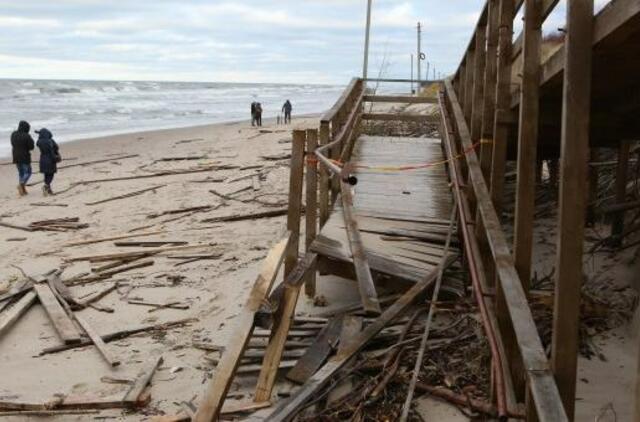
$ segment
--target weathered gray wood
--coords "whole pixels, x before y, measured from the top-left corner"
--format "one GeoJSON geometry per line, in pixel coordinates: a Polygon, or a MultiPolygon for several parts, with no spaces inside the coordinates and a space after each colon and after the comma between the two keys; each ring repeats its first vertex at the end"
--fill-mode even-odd
{"type": "Polygon", "coordinates": [[[237,369],[240,363],[240,359],[251,337],[254,327],[254,318],[268,294],[278,273],[291,237],[289,232],[285,237],[272,248],[265,260],[261,271],[238,318],[234,336],[222,355],[220,363],[198,408],[194,422],[212,422],[217,421],[220,410],[237,369]]]}
{"type": "Polygon", "coordinates": [[[364,102],[374,102],[395,103],[418,104],[436,104],[438,99],[430,97],[403,96],[385,95],[364,95],[364,102]]]}
{"type": "Polygon", "coordinates": [[[354,340],[352,348],[344,350],[332,358],[299,389],[288,399],[283,401],[267,419],[271,422],[281,422],[291,420],[303,405],[309,399],[321,388],[369,341],[388,324],[403,313],[427,288],[433,284],[436,274],[432,273],[429,277],[417,283],[362,331],[354,340]]]}
{"type": "Polygon", "coordinates": [[[53,326],[61,339],[66,344],[70,344],[79,343],[81,339],[78,331],[70,317],[69,317],[56,298],[49,285],[45,284],[35,284],[34,287],[40,301],[51,321],[53,326]]]}
{"type": "Polygon", "coordinates": [[[3,312],[0,316],[0,339],[12,327],[37,299],[37,295],[35,291],[28,291],[8,310],[3,312]]]}
{"type": "MultiPolygon", "coordinates": [[[[320,227],[321,229],[329,218],[329,173],[327,168],[321,165],[319,168],[320,173],[319,200],[319,209],[320,227]]],[[[329,124],[326,122],[322,122],[320,126],[319,137],[319,143],[321,147],[329,143],[329,124]]]]}
{"type": "Polygon", "coordinates": [[[287,373],[286,378],[294,382],[301,384],[305,383],[324,363],[334,349],[339,340],[342,327],[342,318],[337,317],[330,320],[328,324],[320,331],[313,344],[309,347],[304,355],[299,359],[294,367],[287,373]]]}
{"type": "Polygon", "coordinates": [[[306,132],[302,130],[294,130],[292,141],[292,155],[290,167],[290,175],[287,220],[287,229],[291,234],[291,239],[289,243],[285,258],[285,276],[289,274],[296,264],[299,252],[300,224],[302,205],[302,197],[304,174],[304,159],[306,139],[306,132]]]}
{"type": "Polygon", "coordinates": [[[381,311],[375,287],[367,259],[364,245],[361,238],[353,206],[353,197],[351,191],[351,186],[343,181],[341,183],[341,194],[343,209],[343,216],[351,253],[357,277],[359,291],[365,312],[375,315],[379,315],[381,311]]]}
{"type": "Polygon", "coordinates": [[[497,50],[499,27],[499,0],[488,0],[488,19],[487,36],[486,59],[484,81],[483,110],[482,115],[480,157],[481,165],[486,182],[489,182],[491,169],[493,141],[494,133],[494,125],[496,98],[497,70],[498,59],[497,50]]]}
{"type": "MultiPolygon", "coordinates": [[[[305,215],[306,219],[305,232],[305,250],[309,251],[311,245],[317,234],[318,220],[318,180],[317,176],[318,164],[314,152],[318,145],[318,130],[307,130],[307,147],[306,164],[307,168],[306,177],[306,210],[305,215]]],[[[316,272],[314,267],[306,276],[305,285],[305,294],[311,298],[315,297],[316,291],[316,272]]]]}
{"type": "Polygon", "coordinates": [[[484,108],[483,107],[484,103],[483,99],[485,91],[485,78],[486,56],[486,33],[487,29],[486,25],[476,27],[475,42],[474,80],[473,85],[473,94],[471,116],[470,124],[472,141],[475,143],[481,140],[482,134],[482,121],[484,108]]]}
{"type": "Polygon", "coordinates": [[[290,328],[292,324],[301,285],[307,271],[311,268],[315,268],[317,257],[315,254],[309,253],[301,260],[297,264],[287,276],[283,284],[282,298],[278,311],[278,317],[275,321],[257,382],[254,398],[254,402],[261,402],[270,400],[278,369],[286,343],[290,328]]]}
{"type": "Polygon", "coordinates": [[[362,119],[365,120],[394,121],[408,121],[412,122],[437,123],[439,121],[437,116],[417,114],[410,114],[388,113],[362,113],[362,119]]]}
{"type": "Polygon", "coordinates": [[[590,123],[592,70],[591,71],[594,0],[572,0],[567,4],[567,32],[565,44],[566,54],[563,93],[561,153],[561,175],[559,193],[559,213],[554,314],[551,358],[556,381],[569,419],[573,420],[574,415],[579,335],[579,312],[583,275],[582,268],[586,197],[586,185],[589,154],[589,127],[590,123]]]}
{"type": "Polygon", "coordinates": [[[84,318],[77,314],[73,316],[87,334],[96,347],[100,353],[110,366],[115,367],[120,365],[120,360],[116,357],[110,349],[105,343],[102,338],[84,318]]]}
{"type": "Polygon", "coordinates": [[[150,358],[149,360],[143,369],[143,371],[137,378],[134,383],[124,396],[123,401],[137,401],[140,396],[150,382],[154,374],[158,367],[162,364],[163,360],[162,356],[150,358]]]}
{"type": "Polygon", "coordinates": [[[494,207],[475,152],[472,148],[471,138],[460,106],[450,81],[445,80],[446,91],[457,127],[462,147],[471,151],[465,155],[469,171],[470,181],[476,195],[478,208],[487,232],[487,237],[496,266],[496,269],[510,318],[512,322],[517,342],[528,377],[537,412],[541,420],[564,421],[568,420],[561,403],[560,397],[551,373],[548,361],[536,328],[521,281],[513,263],[513,259],[494,207]]]}

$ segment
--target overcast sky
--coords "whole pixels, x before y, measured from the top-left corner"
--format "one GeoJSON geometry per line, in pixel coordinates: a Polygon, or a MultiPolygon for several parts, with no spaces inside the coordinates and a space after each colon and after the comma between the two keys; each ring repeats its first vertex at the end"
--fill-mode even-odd
{"type": "MultiPolygon", "coordinates": [[[[143,80],[321,83],[344,83],[361,72],[366,0],[251,0],[237,1],[215,0],[0,0],[0,78],[143,80]]],[[[423,51],[439,71],[450,72],[454,70],[468,41],[484,0],[374,0],[370,74],[377,74],[384,56],[389,65],[385,72],[386,77],[409,77],[410,54],[415,51],[417,20],[424,24],[423,51]]]]}

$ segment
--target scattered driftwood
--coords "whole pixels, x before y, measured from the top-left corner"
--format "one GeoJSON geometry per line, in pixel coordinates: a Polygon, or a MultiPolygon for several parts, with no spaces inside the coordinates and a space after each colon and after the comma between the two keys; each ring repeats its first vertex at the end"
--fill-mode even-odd
{"type": "Polygon", "coordinates": [[[131,263],[127,265],[121,266],[110,270],[102,271],[96,275],[90,275],[88,276],[65,281],[66,286],[87,284],[92,282],[104,280],[109,278],[117,274],[145,267],[154,265],[154,260],[146,260],[146,261],[131,263]]]}
{"type": "Polygon", "coordinates": [[[78,230],[83,229],[89,227],[89,224],[79,223],[79,218],[75,217],[68,218],[61,218],[38,221],[33,222],[29,224],[28,231],[49,231],[64,232],[72,230],[78,230]]]}
{"type": "MultiPolygon", "coordinates": [[[[183,326],[198,320],[195,318],[188,318],[175,321],[149,325],[145,325],[134,328],[122,330],[107,334],[101,335],[102,340],[106,343],[128,337],[132,335],[145,332],[162,331],[172,328],[183,326]]],[[[40,352],[40,356],[48,354],[56,353],[67,350],[80,347],[84,347],[93,344],[90,340],[83,339],[80,343],[69,345],[62,345],[46,348],[40,352]]]]}
{"type": "Polygon", "coordinates": [[[199,168],[180,170],[171,170],[156,172],[149,174],[126,176],[112,178],[96,179],[75,182],[74,185],[85,185],[120,181],[133,180],[162,177],[168,176],[189,174],[207,172],[228,169],[230,166],[222,165],[216,165],[199,168]]]}
{"type": "Polygon", "coordinates": [[[154,160],[154,163],[161,162],[185,161],[196,160],[203,160],[208,158],[209,157],[205,155],[202,155],[198,156],[187,156],[165,157],[154,160]]]}
{"type": "Polygon", "coordinates": [[[288,210],[286,207],[267,211],[254,212],[242,214],[236,214],[224,216],[215,217],[206,219],[200,221],[204,223],[231,222],[260,219],[265,218],[270,218],[275,217],[282,216],[287,214],[288,210]]]}
{"type": "Polygon", "coordinates": [[[68,207],[68,205],[67,204],[55,203],[46,203],[39,202],[35,203],[31,203],[30,205],[32,206],[47,207],[68,207]]]}
{"type": "Polygon", "coordinates": [[[152,187],[140,190],[119,195],[105,199],[91,202],[86,202],[85,205],[90,206],[101,204],[117,200],[129,198],[137,196],[147,192],[154,191],[154,192],[159,189],[167,185],[158,185],[152,187]]]}
{"type": "Polygon", "coordinates": [[[154,219],[162,216],[169,215],[198,212],[208,211],[214,209],[214,207],[210,205],[205,205],[203,206],[197,206],[177,209],[169,210],[164,211],[147,215],[147,219],[154,219]]]}
{"type": "Polygon", "coordinates": [[[164,231],[155,231],[153,232],[142,233],[130,234],[124,234],[122,235],[103,238],[91,239],[82,241],[78,241],[67,243],[63,246],[68,247],[86,245],[118,240],[137,237],[143,237],[160,234],[167,233],[164,231]]]}
{"type": "Polygon", "coordinates": [[[137,305],[146,306],[154,308],[148,311],[153,312],[162,309],[171,309],[186,310],[191,307],[187,304],[182,304],[181,302],[177,301],[166,303],[159,303],[147,302],[140,300],[134,299],[130,299],[126,302],[130,304],[137,305]]]}
{"type": "Polygon", "coordinates": [[[121,247],[151,247],[174,246],[181,246],[189,244],[187,241],[180,241],[160,240],[157,241],[118,241],[114,242],[114,246],[121,247]]]}
{"type": "Polygon", "coordinates": [[[92,255],[67,258],[66,261],[71,262],[83,261],[98,262],[118,260],[137,257],[141,255],[145,255],[149,256],[159,254],[166,252],[171,252],[181,250],[198,249],[209,248],[216,245],[214,244],[202,244],[200,245],[193,245],[169,247],[136,251],[115,253],[98,255],[92,255]]]}
{"type": "Polygon", "coordinates": [[[268,161],[277,161],[288,160],[292,158],[291,154],[282,154],[280,155],[272,155],[260,156],[261,159],[268,161]]]}

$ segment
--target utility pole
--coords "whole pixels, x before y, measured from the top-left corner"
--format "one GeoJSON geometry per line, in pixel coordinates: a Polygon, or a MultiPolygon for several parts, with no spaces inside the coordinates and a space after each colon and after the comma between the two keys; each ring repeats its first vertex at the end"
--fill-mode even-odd
{"type": "Polygon", "coordinates": [[[429,76],[429,70],[430,64],[427,60],[426,65],[426,79],[428,82],[429,76]]]}
{"type": "Polygon", "coordinates": [[[367,8],[366,21],[365,43],[364,50],[363,74],[363,79],[367,80],[368,64],[369,48],[370,32],[371,18],[372,0],[368,0],[367,8]]]}
{"type": "Polygon", "coordinates": [[[421,70],[421,62],[422,58],[421,45],[421,24],[419,21],[417,24],[417,57],[416,55],[417,63],[417,88],[418,92],[420,90],[421,70]]]}
{"type": "Polygon", "coordinates": [[[414,56],[415,55],[411,54],[411,93],[413,96],[414,90],[414,81],[413,83],[414,77],[414,66],[413,64],[414,60],[414,56]]]}

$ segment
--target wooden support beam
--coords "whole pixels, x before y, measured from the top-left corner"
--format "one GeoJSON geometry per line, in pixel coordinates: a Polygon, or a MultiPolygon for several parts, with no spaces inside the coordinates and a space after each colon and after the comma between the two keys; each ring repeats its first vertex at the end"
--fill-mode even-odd
{"type": "Polygon", "coordinates": [[[51,321],[53,326],[64,344],[72,344],[79,343],[81,339],[78,331],[73,322],[62,307],[48,284],[44,284],[35,284],[34,287],[40,301],[51,321]]]}
{"type": "Polygon", "coordinates": [[[254,330],[254,322],[255,316],[267,297],[279,270],[292,235],[288,232],[285,237],[273,247],[265,259],[261,271],[237,320],[231,341],[227,346],[216,369],[216,373],[209,385],[196,414],[194,422],[217,422],[221,408],[227,393],[240,362],[241,358],[254,330]]]}
{"type": "Polygon", "coordinates": [[[402,296],[381,315],[365,328],[355,339],[352,347],[344,350],[332,358],[299,389],[288,399],[281,402],[274,412],[265,419],[271,422],[282,422],[291,420],[305,403],[320,389],[329,382],[332,377],[360,350],[389,323],[404,313],[409,306],[433,284],[436,276],[435,270],[423,280],[417,283],[402,296]]]}
{"type": "Polygon", "coordinates": [[[484,98],[486,57],[486,34],[487,28],[486,25],[476,27],[475,42],[474,73],[472,107],[470,124],[472,141],[476,144],[481,138],[484,98]]]}
{"type": "Polygon", "coordinates": [[[466,70],[466,76],[465,81],[466,85],[465,90],[465,97],[463,105],[462,103],[465,119],[465,121],[470,124],[473,105],[473,90],[475,78],[475,48],[470,48],[467,52],[466,64],[467,62],[466,70]]]}
{"type": "MultiPolygon", "coordinates": [[[[318,226],[317,218],[318,204],[318,177],[317,179],[318,163],[314,152],[318,145],[318,130],[313,130],[307,130],[307,146],[306,165],[307,169],[306,176],[306,202],[305,215],[306,219],[305,234],[305,250],[308,252],[317,234],[318,226]]],[[[311,298],[315,297],[316,291],[316,269],[315,267],[308,271],[305,282],[305,294],[311,298]]]]}
{"type": "Polygon", "coordinates": [[[593,0],[572,0],[567,3],[567,21],[565,45],[565,64],[562,117],[561,162],[561,175],[559,197],[559,214],[555,294],[552,346],[552,363],[558,387],[569,419],[574,419],[579,325],[579,312],[583,274],[582,267],[586,196],[585,198],[589,149],[589,131],[591,102],[593,17],[594,5],[593,0]]]}
{"type": "Polygon", "coordinates": [[[466,98],[466,75],[467,77],[466,68],[466,62],[463,62],[460,66],[458,71],[459,75],[459,98],[462,104],[464,102],[466,98]]]}
{"type": "Polygon", "coordinates": [[[430,97],[403,96],[381,95],[364,95],[364,102],[375,102],[394,103],[417,104],[436,104],[438,99],[430,97]]]}
{"type": "MultiPolygon", "coordinates": [[[[329,171],[325,166],[321,165],[319,171],[320,171],[319,202],[319,207],[320,229],[324,226],[329,217],[329,171]]],[[[323,146],[329,143],[329,132],[330,130],[328,122],[320,122],[319,141],[320,146],[323,146]]]]}
{"type": "Polygon", "coordinates": [[[513,20],[515,16],[513,0],[500,0],[499,7],[499,22],[497,75],[496,96],[496,104],[493,134],[494,134],[490,185],[490,191],[496,212],[500,216],[502,207],[504,183],[504,177],[506,165],[507,145],[509,134],[509,126],[501,121],[500,117],[509,109],[509,104],[511,84],[511,45],[513,26],[513,20]]]}
{"type": "Polygon", "coordinates": [[[471,186],[476,193],[477,205],[485,227],[496,269],[508,316],[512,322],[518,347],[526,370],[536,409],[541,421],[567,421],[557,388],[549,367],[548,361],[535,324],[518,274],[515,269],[509,247],[496,212],[491,201],[489,191],[483,177],[478,158],[472,146],[469,130],[464,120],[464,116],[456,95],[448,79],[445,83],[446,92],[450,102],[453,116],[457,123],[458,133],[463,148],[469,151],[465,156],[469,171],[471,186]]]}
{"type": "MultiPolygon", "coordinates": [[[[535,208],[535,201],[539,108],[539,86],[542,31],[542,19],[541,14],[542,0],[524,0],[524,45],[522,79],[520,92],[522,105],[519,118],[516,198],[514,229],[514,264],[519,276],[524,292],[528,295],[530,281],[533,241],[533,231],[535,208]]],[[[510,363],[516,396],[520,401],[524,401],[526,388],[526,379],[524,375],[521,360],[517,354],[517,350],[512,350],[510,363]]]]}
{"type": "Polygon", "coordinates": [[[291,237],[286,254],[285,261],[285,277],[293,269],[297,262],[299,251],[300,224],[302,205],[302,195],[304,175],[304,161],[306,138],[306,132],[303,130],[293,130],[292,153],[290,168],[290,174],[287,221],[287,230],[291,233],[291,237]]]}
{"type": "Polygon", "coordinates": [[[482,143],[480,147],[480,157],[482,170],[486,181],[489,182],[490,178],[494,132],[494,120],[495,116],[497,73],[498,58],[497,54],[499,27],[499,0],[488,0],[488,19],[487,36],[486,59],[484,79],[484,87],[481,135],[482,143]]]}
{"type": "Polygon", "coordinates": [[[254,402],[262,402],[270,400],[275,380],[286,342],[289,331],[292,324],[301,285],[306,274],[310,268],[315,268],[317,261],[317,254],[310,253],[297,263],[296,267],[289,273],[282,286],[282,297],[271,333],[269,343],[265,351],[265,355],[257,382],[254,398],[254,402]]]}
{"type": "Polygon", "coordinates": [[[381,310],[377,294],[371,273],[364,246],[360,233],[353,205],[353,198],[350,185],[342,180],[341,185],[342,211],[343,217],[358,283],[358,287],[364,310],[367,314],[376,315],[380,314],[381,310]]]}
{"type": "MultiPolygon", "coordinates": [[[[628,177],[628,172],[629,156],[631,141],[621,141],[619,146],[617,167],[616,169],[615,202],[619,204],[626,202],[626,188],[628,177]]],[[[612,216],[611,235],[615,245],[620,246],[622,242],[621,236],[624,231],[624,221],[625,215],[624,211],[621,211],[612,216]]]]}

